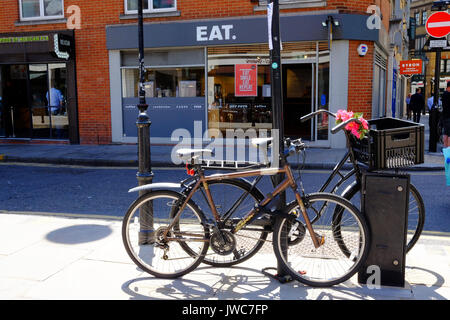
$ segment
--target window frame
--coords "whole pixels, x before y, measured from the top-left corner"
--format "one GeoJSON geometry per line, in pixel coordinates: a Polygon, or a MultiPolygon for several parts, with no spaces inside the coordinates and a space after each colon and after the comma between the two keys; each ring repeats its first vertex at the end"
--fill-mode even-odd
{"type": "MultiPolygon", "coordinates": [[[[153,0],[148,0],[149,2],[149,8],[147,9],[143,9],[143,13],[153,13],[168,12],[172,12],[177,10],[177,0],[174,0],[174,4],[173,8],[166,8],[154,9],[153,6],[153,0]],[[150,7],[150,3],[151,1],[151,5],[150,7]]],[[[138,10],[128,10],[128,6],[127,4],[128,0],[124,0],[124,10],[125,14],[129,15],[138,14],[138,10]]]]}
{"type": "Polygon", "coordinates": [[[422,25],[425,25],[428,18],[428,14],[427,10],[423,10],[421,14],[422,25]]]}
{"type": "Polygon", "coordinates": [[[421,22],[421,20],[422,16],[420,11],[418,11],[415,13],[415,17],[416,25],[418,26],[422,25],[421,22]]]}
{"type": "Polygon", "coordinates": [[[19,0],[19,7],[20,21],[42,21],[49,20],[62,19],[66,16],[64,16],[65,12],[64,7],[64,0],[60,0],[62,5],[62,14],[60,15],[47,16],[44,14],[45,10],[44,4],[44,0],[39,0],[39,11],[40,15],[37,17],[23,17],[23,0],[19,0]]]}

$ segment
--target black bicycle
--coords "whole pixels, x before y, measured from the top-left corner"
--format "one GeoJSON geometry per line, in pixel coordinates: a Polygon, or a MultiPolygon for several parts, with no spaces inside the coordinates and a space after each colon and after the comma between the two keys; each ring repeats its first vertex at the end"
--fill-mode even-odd
{"type": "MultiPolygon", "coordinates": [[[[209,182],[209,192],[214,196],[217,213],[226,221],[230,228],[243,218],[245,214],[265,197],[257,186],[264,176],[258,176],[252,181],[242,178],[226,179],[209,182]]],[[[344,130],[347,141],[347,152],[334,168],[328,178],[317,192],[324,192],[328,187],[332,190],[328,193],[338,194],[340,187],[346,187],[340,195],[358,207],[360,206],[361,182],[363,171],[370,171],[365,164],[358,161],[353,147],[355,143],[350,131],[344,130]],[[349,161],[351,165],[351,170],[346,169],[346,165],[349,161]],[[339,181],[334,182],[337,176],[339,181]]],[[[244,229],[236,240],[236,246],[240,254],[221,255],[212,253],[206,256],[203,262],[216,267],[226,267],[234,265],[249,259],[261,249],[266,242],[271,242],[269,236],[273,230],[270,222],[266,223],[263,227],[250,224],[244,229]]],[[[406,252],[410,251],[418,240],[422,232],[425,219],[425,207],[421,195],[415,186],[410,183],[408,214],[408,228],[406,248],[406,252]]],[[[264,162],[252,164],[253,167],[267,167],[271,165],[266,154],[273,138],[259,138],[251,140],[252,144],[265,152],[264,162]]],[[[208,205],[206,193],[203,187],[199,187],[194,196],[195,202],[206,209],[208,205]]],[[[333,222],[335,238],[340,238],[341,213],[335,212],[333,216],[333,222]]],[[[194,185],[192,179],[187,179],[182,183],[183,189],[181,194],[188,195],[194,185]]],[[[306,121],[321,113],[326,113],[333,117],[337,116],[326,110],[319,110],[303,117],[300,121],[306,121]]],[[[345,128],[347,124],[358,119],[351,119],[331,129],[333,134],[345,128]]],[[[399,171],[395,164],[406,165],[401,161],[390,164],[397,173],[399,171]]],[[[306,146],[303,142],[297,149],[305,154],[306,146]]],[[[348,254],[346,245],[342,242],[339,246],[343,252],[348,254]]],[[[317,221],[312,216],[311,220],[313,224],[317,221]]],[[[287,149],[290,140],[286,138],[287,149]]],[[[223,169],[223,165],[215,168],[223,169]]],[[[253,223],[258,223],[262,220],[257,220],[253,223]]],[[[214,167],[208,164],[208,168],[214,167]]]]}
{"type": "MultiPolygon", "coordinates": [[[[347,143],[347,151],[339,163],[335,167],[330,175],[318,192],[323,192],[331,186],[331,193],[336,193],[340,187],[352,178],[355,179],[340,195],[353,203],[359,202],[361,190],[361,181],[363,172],[367,171],[378,172],[386,170],[371,170],[363,163],[357,160],[354,147],[356,141],[349,131],[344,130],[347,143]],[[345,166],[349,161],[351,164],[351,170],[345,170],[345,166]],[[333,186],[332,182],[337,176],[339,180],[333,186]]],[[[409,193],[408,220],[408,228],[406,248],[406,252],[409,252],[417,242],[423,230],[425,219],[425,208],[423,200],[417,188],[412,184],[410,184],[409,193]]],[[[387,165],[388,169],[393,169],[396,174],[401,168],[412,164],[412,161],[393,161],[387,165]]],[[[303,123],[321,113],[326,113],[335,118],[335,114],[326,110],[319,110],[304,116],[300,119],[303,123]]],[[[336,130],[355,120],[350,119],[350,121],[342,124],[331,132],[337,132],[336,130]]]]}

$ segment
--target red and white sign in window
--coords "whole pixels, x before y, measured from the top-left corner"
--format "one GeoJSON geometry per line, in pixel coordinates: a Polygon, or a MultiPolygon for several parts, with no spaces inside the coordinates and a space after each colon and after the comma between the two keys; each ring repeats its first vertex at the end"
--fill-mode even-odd
{"type": "Polygon", "coordinates": [[[257,96],[257,87],[258,89],[257,80],[258,75],[257,70],[258,69],[256,64],[235,64],[235,96],[239,97],[250,96],[257,96]]]}

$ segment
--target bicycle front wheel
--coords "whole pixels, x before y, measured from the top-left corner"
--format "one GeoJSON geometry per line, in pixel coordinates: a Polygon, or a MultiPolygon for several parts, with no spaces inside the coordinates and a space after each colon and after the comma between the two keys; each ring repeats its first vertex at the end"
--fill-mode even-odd
{"type": "Polygon", "coordinates": [[[195,269],[203,260],[209,245],[209,231],[202,223],[204,218],[202,213],[193,201],[188,202],[183,210],[179,212],[185,198],[177,192],[166,190],[149,192],[141,196],[131,204],[124,218],[122,226],[122,237],[125,248],[129,256],[142,270],[160,278],[174,278],[179,277],[195,269]],[[179,213],[176,221],[172,223],[177,216],[174,212],[179,213]]]}
{"type": "Polygon", "coordinates": [[[294,279],[307,285],[317,287],[325,287],[332,286],[347,280],[357,272],[368,254],[370,238],[368,226],[358,209],[348,201],[336,195],[325,193],[316,193],[305,196],[303,201],[310,219],[317,219],[313,225],[315,236],[323,239],[321,247],[315,248],[305,224],[299,207],[296,202],[290,203],[286,209],[290,216],[279,218],[274,228],[273,245],[276,256],[283,270],[294,279]],[[339,225],[340,231],[340,238],[335,238],[335,230],[336,226],[333,220],[333,215],[336,209],[342,211],[342,218],[339,225]],[[350,255],[343,253],[339,246],[340,241],[345,242],[350,255]]]}

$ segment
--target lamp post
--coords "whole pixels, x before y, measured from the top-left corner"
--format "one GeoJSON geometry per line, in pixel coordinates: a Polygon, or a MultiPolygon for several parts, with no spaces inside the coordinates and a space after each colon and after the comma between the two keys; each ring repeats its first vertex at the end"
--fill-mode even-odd
{"type": "MultiPolygon", "coordinates": [[[[271,36],[269,39],[270,46],[271,72],[272,110],[272,124],[273,130],[277,130],[279,139],[278,143],[279,149],[271,151],[281,160],[280,156],[284,153],[284,131],[283,110],[282,87],[281,53],[280,25],[279,14],[279,0],[270,0],[268,12],[269,18],[269,28],[271,36]]],[[[281,282],[286,282],[291,280],[289,276],[287,276],[278,263],[277,272],[275,278],[281,282]]],[[[286,196],[284,192],[282,192],[278,200],[277,207],[278,210],[283,210],[286,205],[286,196]]],[[[272,177],[272,181],[275,187],[282,182],[285,176],[282,173],[272,177]]],[[[285,240],[283,252],[287,251],[287,237],[285,240]]],[[[284,165],[284,163],[280,163],[280,167],[284,165]]]]}
{"type": "MultiPolygon", "coordinates": [[[[144,85],[145,79],[144,52],[143,25],[143,0],[138,0],[138,34],[139,56],[139,70],[140,74],[138,96],[139,94],[139,102],[137,106],[139,110],[139,114],[136,123],[138,131],[138,169],[137,178],[139,186],[151,183],[153,176],[151,169],[150,138],[150,128],[151,122],[147,112],[148,106],[146,102],[144,85]]],[[[141,231],[139,234],[139,244],[144,244],[149,242],[151,233],[145,232],[149,230],[153,230],[153,212],[151,203],[148,203],[140,208],[140,221],[141,231]]],[[[140,191],[139,196],[143,195],[146,191],[140,191]]]]}

